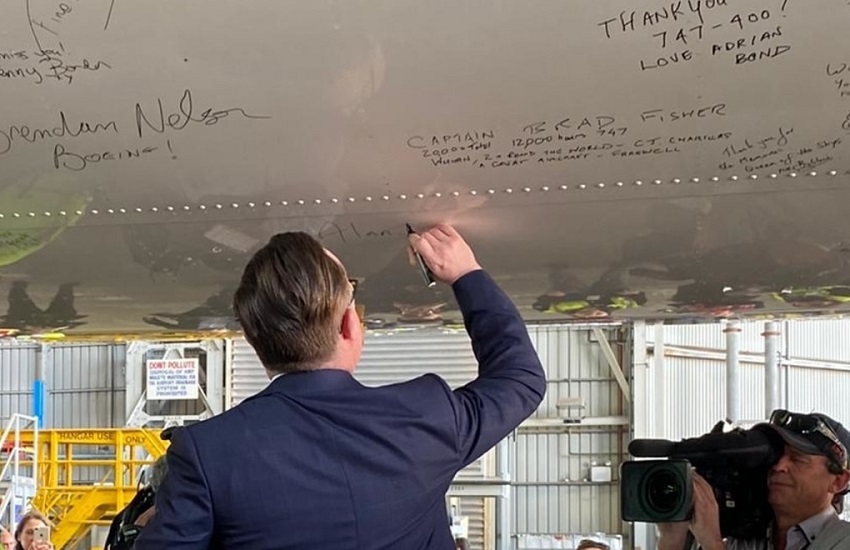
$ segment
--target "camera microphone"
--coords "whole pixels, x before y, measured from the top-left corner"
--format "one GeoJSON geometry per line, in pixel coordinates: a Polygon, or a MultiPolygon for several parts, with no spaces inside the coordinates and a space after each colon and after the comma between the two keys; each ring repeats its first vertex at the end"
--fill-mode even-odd
{"type": "Polygon", "coordinates": [[[663,439],[635,439],[630,442],[628,446],[629,453],[635,457],[648,458],[652,458],[667,457],[671,455],[676,447],[676,442],[663,439]]]}
{"type": "Polygon", "coordinates": [[[154,491],[158,491],[167,473],[168,468],[166,455],[163,455],[156,460],[151,466],[149,476],[149,485],[154,491]]]}

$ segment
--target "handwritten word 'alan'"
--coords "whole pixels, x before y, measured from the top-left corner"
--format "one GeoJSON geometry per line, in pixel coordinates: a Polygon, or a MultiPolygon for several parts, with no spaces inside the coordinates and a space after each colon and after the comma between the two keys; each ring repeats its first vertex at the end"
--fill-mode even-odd
{"type": "Polygon", "coordinates": [[[353,223],[341,225],[331,221],[325,223],[319,230],[316,236],[320,241],[333,240],[338,240],[345,243],[367,239],[376,239],[392,237],[394,232],[389,228],[381,228],[373,230],[365,230],[360,228],[353,223]]]}
{"type": "Polygon", "coordinates": [[[206,109],[198,114],[195,113],[195,108],[191,91],[186,88],[179,102],[177,112],[166,114],[163,105],[162,99],[157,99],[157,114],[150,118],[138,102],[135,106],[135,117],[138,136],[143,137],[145,129],[161,134],[170,128],[176,131],[184,130],[190,123],[202,124],[206,126],[216,125],[223,119],[234,113],[249,119],[269,119],[269,116],[248,114],[242,107],[235,107],[217,110],[211,107],[206,109]]]}
{"type": "Polygon", "coordinates": [[[69,122],[65,112],[59,111],[59,126],[49,127],[31,127],[27,124],[19,125],[13,125],[8,128],[0,129],[0,155],[9,152],[15,142],[23,141],[30,144],[53,138],[74,138],[84,135],[106,132],[119,133],[115,121],[98,122],[80,121],[76,123],[69,122]]]}

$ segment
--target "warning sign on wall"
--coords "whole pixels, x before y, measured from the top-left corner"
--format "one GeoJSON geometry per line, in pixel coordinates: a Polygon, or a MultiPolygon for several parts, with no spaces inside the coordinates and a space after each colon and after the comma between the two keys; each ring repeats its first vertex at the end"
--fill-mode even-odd
{"type": "Polygon", "coordinates": [[[175,400],[198,399],[198,375],[199,365],[197,357],[189,359],[174,359],[148,360],[146,364],[147,400],[175,400]]]}

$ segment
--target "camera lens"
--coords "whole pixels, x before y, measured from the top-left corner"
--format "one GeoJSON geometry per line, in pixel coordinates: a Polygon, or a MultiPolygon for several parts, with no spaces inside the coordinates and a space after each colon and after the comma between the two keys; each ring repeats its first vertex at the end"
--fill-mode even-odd
{"type": "Polygon", "coordinates": [[[669,513],[673,511],[681,505],[683,489],[680,479],[675,473],[666,469],[661,469],[650,474],[646,479],[646,498],[651,508],[659,513],[669,513]]]}
{"type": "Polygon", "coordinates": [[[623,463],[621,470],[621,514],[624,520],[657,523],[689,520],[692,507],[693,495],[690,475],[691,467],[689,461],[678,459],[667,460],[631,461],[623,463]]]}

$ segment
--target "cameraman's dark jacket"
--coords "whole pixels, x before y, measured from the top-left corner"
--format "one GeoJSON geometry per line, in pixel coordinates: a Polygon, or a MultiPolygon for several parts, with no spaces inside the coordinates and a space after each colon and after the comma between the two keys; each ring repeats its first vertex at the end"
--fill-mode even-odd
{"type": "Polygon", "coordinates": [[[151,487],[145,487],[139,491],[130,503],[114,518],[107,535],[105,546],[108,550],[131,550],[137,538],[141,531],[142,527],[136,524],[136,520],[146,511],[155,505],[155,490],[151,487]]]}
{"type": "MultiPolygon", "coordinates": [[[[104,546],[106,550],[130,550],[134,547],[135,543],[150,515],[154,512],[156,493],[167,471],[167,457],[163,455],[154,462],[146,477],[149,476],[147,484],[139,489],[136,495],[126,507],[117,514],[110,526],[104,546]]],[[[169,441],[173,433],[177,427],[167,427],[160,434],[160,438],[164,441],[169,441]]]]}

